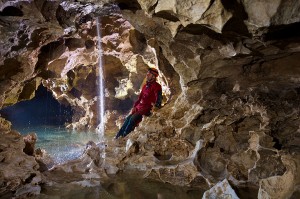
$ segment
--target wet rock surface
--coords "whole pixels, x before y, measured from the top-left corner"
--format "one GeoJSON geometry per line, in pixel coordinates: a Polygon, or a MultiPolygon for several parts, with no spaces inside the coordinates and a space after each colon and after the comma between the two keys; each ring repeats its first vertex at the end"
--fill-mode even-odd
{"type": "MultiPolygon", "coordinates": [[[[299,74],[298,59],[300,50],[299,25],[299,2],[295,0],[287,1],[280,0],[267,2],[232,1],[230,4],[220,0],[210,1],[128,1],[116,0],[114,4],[103,4],[110,2],[78,1],[1,1],[0,6],[1,15],[0,102],[1,108],[25,100],[32,99],[38,86],[42,82],[60,102],[73,106],[74,110],[73,120],[68,128],[85,129],[95,129],[99,123],[97,108],[99,101],[97,90],[99,55],[97,42],[101,42],[106,83],[106,146],[106,161],[98,157],[105,152],[91,142],[83,158],[51,171],[46,171],[48,180],[61,183],[60,177],[65,175],[69,181],[85,181],[89,176],[94,179],[98,179],[101,172],[111,175],[125,170],[134,169],[145,171],[144,176],[177,185],[189,185],[211,190],[210,195],[215,193],[213,186],[221,182],[229,184],[240,198],[246,187],[255,191],[257,198],[296,198],[299,194],[299,143],[299,74]],[[126,115],[137,95],[148,65],[157,66],[161,74],[159,80],[163,85],[165,95],[164,106],[149,117],[145,117],[136,130],[123,140],[111,141],[110,139],[117,129],[117,125],[122,123],[122,116],[126,115]],[[97,23],[95,18],[101,16],[101,41],[97,37],[97,23]]],[[[23,152],[25,145],[22,137],[17,133],[9,130],[10,123],[1,119],[1,127],[4,131],[1,154],[5,154],[3,161],[11,160],[2,166],[10,165],[22,170],[17,177],[3,177],[3,194],[7,190],[18,190],[20,196],[26,189],[18,189],[24,185],[23,181],[33,186],[33,192],[38,192],[39,173],[37,164],[34,159],[23,152]],[[27,162],[25,167],[15,164],[20,158],[27,162]],[[10,160],[6,151],[11,151],[10,160]]]]}

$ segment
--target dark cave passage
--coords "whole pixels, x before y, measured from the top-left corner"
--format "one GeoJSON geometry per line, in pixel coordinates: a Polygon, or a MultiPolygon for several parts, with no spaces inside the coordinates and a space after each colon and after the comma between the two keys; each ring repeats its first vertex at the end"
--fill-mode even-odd
{"type": "Polygon", "coordinates": [[[50,126],[62,126],[72,121],[72,117],[73,113],[71,107],[60,104],[53,96],[51,92],[47,91],[47,89],[41,85],[40,85],[35,94],[35,96],[32,100],[20,102],[12,106],[6,107],[1,110],[0,111],[1,116],[8,120],[12,123],[13,128],[21,128],[37,126],[45,125],[50,126]]]}

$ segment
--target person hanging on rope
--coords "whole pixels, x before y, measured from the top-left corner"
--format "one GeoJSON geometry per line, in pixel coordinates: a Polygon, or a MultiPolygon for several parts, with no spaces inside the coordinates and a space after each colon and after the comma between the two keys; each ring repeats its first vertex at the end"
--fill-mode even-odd
{"type": "Polygon", "coordinates": [[[115,139],[118,139],[119,137],[123,137],[127,136],[130,132],[134,130],[135,128],[142,120],[143,115],[149,116],[153,107],[153,106],[157,108],[161,108],[162,96],[162,89],[161,85],[155,81],[159,74],[157,69],[153,68],[149,68],[147,73],[146,76],[146,84],[143,86],[140,94],[137,101],[134,104],[130,114],[127,116],[121,128],[117,134],[116,133],[115,139]]]}

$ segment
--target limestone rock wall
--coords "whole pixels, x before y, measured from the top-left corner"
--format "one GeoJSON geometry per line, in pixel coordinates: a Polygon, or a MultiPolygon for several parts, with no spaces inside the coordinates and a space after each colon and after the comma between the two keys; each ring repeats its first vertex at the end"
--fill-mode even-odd
{"type": "MultiPolygon", "coordinates": [[[[131,24],[116,13],[115,15],[103,16],[99,17],[99,22],[87,15],[86,21],[80,21],[78,33],[69,38],[64,39],[60,46],[66,50],[59,56],[47,64],[45,73],[51,74],[49,78],[42,83],[53,91],[56,98],[60,101],[66,102],[74,107],[75,112],[73,123],[68,126],[68,128],[79,129],[94,129],[100,122],[98,117],[98,113],[100,104],[99,93],[99,81],[100,76],[99,67],[99,55],[101,54],[104,76],[105,92],[106,128],[108,131],[116,128],[115,122],[120,114],[126,114],[131,107],[137,95],[146,73],[148,66],[157,67],[156,54],[155,48],[150,46],[145,38],[131,26],[131,24]],[[100,29],[100,38],[97,34],[97,24],[100,29]],[[100,51],[98,42],[100,42],[101,49],[100,51]]],[[[160,81],[165,85],[165,90],[168,90],[166,77],[161,76],[160,81]]],[[[171,95],[166,92],[166,96],[171,95]]]]}
{"type": "MultiPolygon", "coordinates": [[[[140,86],[144,79],[147,67],[158,67],[158,63],[164,71],[172,66],[167,62],[158,61],[157,56],[163,54],[154,40],[148,40],[126,20],[121,15],[116,5],[104,5],[104,1],[97,4],[68,1],[64,2],[54,1],[22,1],[14,2],[9,1],[1,3],[1,20],[3,18],[1,36],[1,58],[0,62],[1,78],[1,107],[12,105],[20,101],[32,99],[35,91],[41,83],[50,90],[58,101],[63,104],[73,106],[73,121],[66,127],[76,129],[95,129],[100,122],[98,114],[100,102],[99,95],[99,57],[101,53],[104,71],[107,130],[116,131],[117,127],[115,121],[119,120],[119,115],[127,114],[137,96],[140,86]],[[97,25],[99,28],[100,37],[98,37],[97,25]]],[[[165,101],[169,100],[170,94],[167,77],[162,74],[159,79],[164,86],[165,101]]],[[[170,72],[168,77],[173,76],[176,72],[170,72]]]]}
{"type": "Polygon", "coordinates": [[[24,152],[25,147],[25,143],[21,134],[17,132],[10,129],[11,123],[2,118],[0,118],[1,125],[0,134],[0,142],[1,140],[0,149],[0,195],[4,197],[12,197],[13,192],[16,197],[29,193],[34,194],[39,194],[41,189],[39,186],[42,180],[41,174],[38,169],[39,169],[39,164],[35,160],[34,156],[30,156],[24,152]]]}
{"type": "Polygon", "coordinates": [[[300,19],[299,11],[300,5],[297,0],[257,1],[234,0],[229,2],[220,0],[184,1],[145,1],[141,0],[133,1],[115,0],[121,11],[115,6],[93,1],[67,1],[0,1],[1,18],[0,99],[1,107],[11,105],[21,100],[32,99],[34,91],[41,82],[52,91],[56,98],[62,103],[72,104],[75,111],[74,119],[70,127],[79,129],[96,127],[100,120],[96,116],[99,100],[97,96],[97,86],[99,54],[97,42],[102,44],[107,103],[106,108],[107,129],[114,129],[119,113],[126,114],[134,100],[148,65],[158,66],[161,73],[159,81],[165,86],[166,96],[164,107],[150,117],[146,117],[135,131],[129,135],[127,152],[117,165],[122,169],[138,168],[146,171],[146,176],[175,184],[197,186],[208,189],[221,182],[227,186],[227,181],[237,192],[245,187],[250,188],[257,198],[295,198],[299,193],[299,152],[299,98],[299,67],[298,58],[300,51],[299,25],[300,19]],[[101,42],[97,37],[95,16],[101,16],[101,42]]]}
{"type": "Polygon", "coordinates": [[[223,1],[147,1],[138,0],[140,7],[136,6],[133,11],[124,6],[123,14],[139,31],[150,37],[155,37],[166,58],[180,77],[179,83],[182,93],[175,99],[151,117],[145,119],[129,138],[137,141],[139,151],[125,160],[129,167],[134,162],[139,168],[151,168],[150,176],[167,182],[203,186],[210,186],[226,178],[235,187],[253,187],[259,198],[294,198],[299,192],[299,141],[298,137],[299,125],[299,74],[297,57],[299,56],[299,35],[295,33],[299,26],[299,2],[295,1],[258,2],[234,1],[229,4],[223,1]],[[292,173],[293,178],[287,177],[292,173]]]}
{"type": "MultiPolygon", "coordinates": [[[[1,36],[0,68],[1,84],[0,93],[1,97],[0,102],[1,107],[14,104],[19,101],[31,99],[36,88],[40,84],[40,80],[37,76],[38,70],[37,62],[40,48],[51,41],[56,40],[63,34],[63,30],[59,25],[57,21],[51,21],[46,19],[40,11],[38,6],[32,1],[0,1],[1,21],[1,29],[0,38],[1,36]]],[[[48,4],[54,4],[50,7],[57,7],[57,3],[53,2],[48,4]]]]}

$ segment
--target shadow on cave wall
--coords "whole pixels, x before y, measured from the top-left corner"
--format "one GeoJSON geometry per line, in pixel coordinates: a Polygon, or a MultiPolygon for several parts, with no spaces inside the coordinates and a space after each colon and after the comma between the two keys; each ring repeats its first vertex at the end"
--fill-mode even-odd
{"type": "Polygon", "coordinates": [[[7,107],[1,110],[0,111],[1,117],[3,117],[11,122],[13,128],[27,128],[37,126],[45,126],[43,125],[52,126],[62,126],[72,121],[72,117],[73,113],[71,107],[69,106],[62,105],[53,97],[51,92],[47,91],[47,89],[41,85],[40,85],[35,93],[35,97],[31,100],[27,101],[22,101],[12,106],[7,107]]]}

